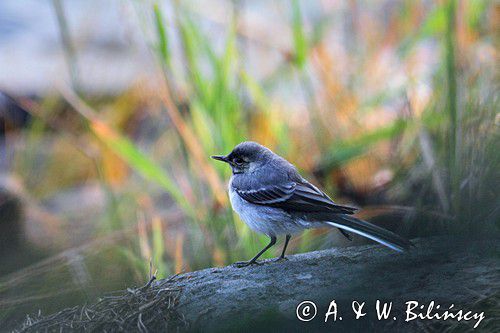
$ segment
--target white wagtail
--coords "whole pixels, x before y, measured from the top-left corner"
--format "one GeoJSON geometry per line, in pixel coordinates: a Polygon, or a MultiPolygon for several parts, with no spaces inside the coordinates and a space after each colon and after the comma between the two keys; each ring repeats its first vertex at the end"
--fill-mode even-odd
{"type": "Polygon", "coordinates": [[[277,235],[286,235],[285,243],[281,255],[277,260],[284,259],[287,246],[292,235],[305,229],[329,226],[336,227],[347,238],[352,239],[348,232],[353,232],[376,241],[396,251],[404,251],[410,247],[411,242],[404,238],[392,232],[359,219],[352,216],[357,208],[337,204],[327,195],[300,175],[293,165],[267,148],[255,142],[244,142],[237,145],[229,155],[212,156],[212,158],[229,164],[232,169],[232,176],[229,183],[229,194],[232,207],[240,217],[252,230],[269,236],[271,240],[269,244],[250,260],[243,262],[237,262],[236,265],[242,267],[257,263],[257,259],[267,250],[275,244],[277,235]]]}

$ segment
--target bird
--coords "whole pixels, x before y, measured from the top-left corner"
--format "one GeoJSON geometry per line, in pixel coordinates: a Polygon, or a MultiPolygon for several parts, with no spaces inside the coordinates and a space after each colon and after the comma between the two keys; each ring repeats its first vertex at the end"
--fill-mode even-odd
{"type": "Polygon", "coordinates": [[[256,254],[252,259],[234,263],[238,268],[261,263],[257,259],[276,243],[278,236],[285,235],[285,241],[281,254],[275,261],[284,260],[287,246],[292,236],[306,229],[323,227],[328,226],[336,228],[348,239],[352,239],[350,233],[355,233],[380,243],[399,252],[403,252],[409,249],[412,244],[409,240],[390,231],[353,216],[357,208],[335,203],[327,194],[301,176],[294,165],[261,144],[251,141],[245,141],[235,146],[233,150],[227,155],[212,155],[213,159],[227,163],[232,168],[232,174],[228,186],[228,191],[231,205],[233,209],[246,224],[255,232],[267,235],[270,239],[269,244],[256,254]]]}

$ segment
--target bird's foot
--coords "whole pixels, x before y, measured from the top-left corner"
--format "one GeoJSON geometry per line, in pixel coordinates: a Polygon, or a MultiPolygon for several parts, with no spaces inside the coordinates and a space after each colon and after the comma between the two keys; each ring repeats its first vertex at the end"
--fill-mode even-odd
{"type": "Polygon", "coordinates": [[[236,262],[232,265],[238,268],[241,268],[253,265],[261,265],[262,263],[257,261],[253,261],[249,260],[251,261],[244,261],[236,262]]]}
{"type": "Polygon", "coordinates": [[[273,259],[273,262],[287,261],[290,260],[286,257],[281,257],[280,255],[280,257],[273,259]]]}

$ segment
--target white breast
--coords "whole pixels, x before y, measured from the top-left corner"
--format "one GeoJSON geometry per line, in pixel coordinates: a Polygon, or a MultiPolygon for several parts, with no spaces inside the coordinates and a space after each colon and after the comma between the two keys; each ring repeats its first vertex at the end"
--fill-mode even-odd
{"type": "Polygon", "coordinates": [[[233,209],[248,226],[254,231],[265,234],[269,236],[275,236],[283,234],[292,234],[307,228],[304,224],[294,220],[289,214],[280,209],[253,204],[240,197],[232,188],[230,180],[228,190],[231,204],[233,209]]]}

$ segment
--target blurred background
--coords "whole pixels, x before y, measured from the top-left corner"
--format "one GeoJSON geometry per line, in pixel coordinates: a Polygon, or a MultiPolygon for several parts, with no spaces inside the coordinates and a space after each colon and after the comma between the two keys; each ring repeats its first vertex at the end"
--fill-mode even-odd
{"type": "MultiPolygon", "coordinates": [[[[216,0],[204,1],[74,0],[4,0],[0,2],[0,327],[7,327],[29,315],[48,314],[68,306],[89,302],[106,292],[144,284],[156,270],[159,278],[186,271],[227,264],[252,257],[268,240],[250,231],[230,209],[225,187],[231,170],[208,156],[228,153],[236,143],[247,140],[258,141],[296,164],[304,176],[320,186],[338,202],[363,207],[358,216],[412,238],[451,233],[469,236],[498,235],[500,225],[499,164],[498,51],[500,20],[500,2],[483,0],[383,1],[354,0],[280,1],[216,0]]],[[[365,243],[357,236],[352,243],[327,229],[310,231],[292,239],[290,253],[365,243]]]]}

